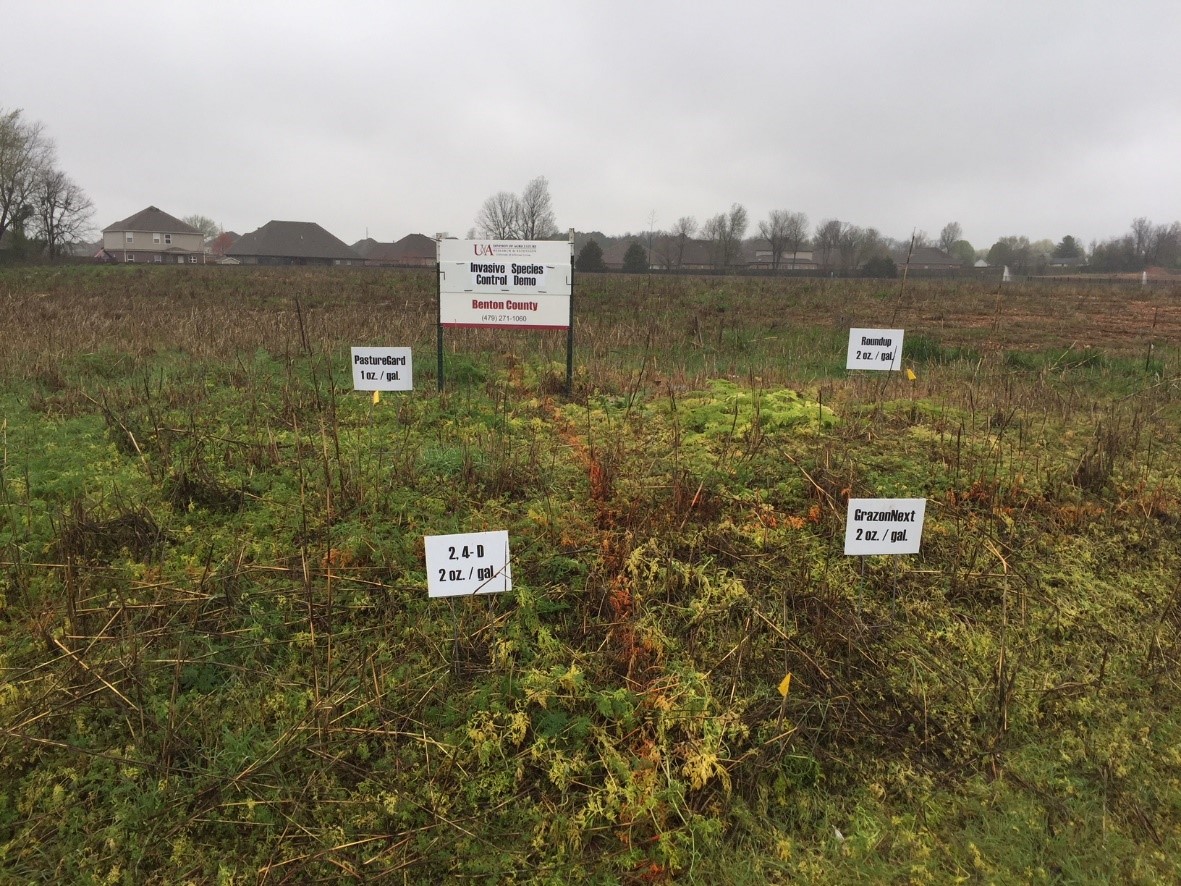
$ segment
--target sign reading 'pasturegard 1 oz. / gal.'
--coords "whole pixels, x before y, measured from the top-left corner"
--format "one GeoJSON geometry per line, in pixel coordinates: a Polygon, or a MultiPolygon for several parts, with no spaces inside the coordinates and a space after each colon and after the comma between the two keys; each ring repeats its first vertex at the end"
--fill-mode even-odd
{"type": "Polygon", "coordinates": [[[913,499],[849,499],[847,515],[844,554],[849,555],[884,555],[913,554],[919,552],[925,516],[926,498],[913,499]]]}
{"type": "Polygon", "coordinates": [[[369,391],[413,391],[411,349],[404,347],[352,347],[351,352],[351,360],[354,390],[369,391]]]}
{"type": "Polygon", "coordinates": [[[428,577],[428,593],[430,598],[496,593],[512,590],[508,534],[507,530],[424,537],[425,555],[428,577]]]}
{"type": "Polygon", "coordinates": [[[849,337],[846,368],[852,370],[899,370],[901,365],[904,330],[898,329],[880,329],[852,328],[849,337]]]}

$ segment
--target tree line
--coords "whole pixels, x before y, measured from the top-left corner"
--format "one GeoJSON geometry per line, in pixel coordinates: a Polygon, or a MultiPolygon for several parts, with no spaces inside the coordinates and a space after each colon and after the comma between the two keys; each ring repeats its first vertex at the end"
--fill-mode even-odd
{"type": "MultiPolygon", "coordinates": [[[[773,271],[791,269],[805,251],[818,266],[841,273],[862,272],[888,276],[896,269],[894,256],[903,257],[916,248],[937,247],[964,267],[971,267],[981,258],[993,267],[1007,266],[1016,273],[1043,272],[1051,265],[1075,264],[1099,271],[1133,271],[1152,266],[1181,267],[1181,222],[1155,225],[1144,217],[1133,220],[1129,234],[1092,243],[1089,250],[1069,233],[1057,242],[1014,235],[1001,237],[988,249],[977,249],[964,237],[961,223],[949,221],[935,238],[918,229],[907,239],[897,240],[874,229],[827,217],[811,229],[806,213],[781,209],[771,210],[748,239],[749,215],[743,204],[733,203],[728,211],[716,213],[701,223],[693,216],[681,216],[667,229],[656,229],[653,211],[648,230],[611,237],[597,232],[583,239],[578,262],[579,270],[605,270],[603,245],[621,241],[629,243],[622,262],[624,271],[642,271],[652,267],[674,271],[701,261],[700,247],[706,247],[705,263],[722,270],[742,264],[743,247],[765,246],[763,265],[773,271]]],[[[520,195],[503,190],[485,199],[467,236],[494,239],[548,239],[559,235],[546,178],[541,175],[528,183],[520,195]]]]}

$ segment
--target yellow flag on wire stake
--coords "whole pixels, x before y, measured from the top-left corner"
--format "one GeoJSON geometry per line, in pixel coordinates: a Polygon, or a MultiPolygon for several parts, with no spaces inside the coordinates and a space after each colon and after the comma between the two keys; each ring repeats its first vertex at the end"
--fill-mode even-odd
{"type": "Polygon", "coordinates": [[[376,404],[380,403],[380,390],[373,390],[372,401],[375,405],[376,404]]]}
{"type": "Polygon", "coordinates": [[[916,381],[917,377],[913,370],[908,367],[906,370],[908,380],[912,381],[916,381]]]}
{"type": "Polygon", "coordinates": [[[778,686],[778,690],[781,695],[786,698],[790,688],[791,679],[792,675],[789,671],[778,686]]]}

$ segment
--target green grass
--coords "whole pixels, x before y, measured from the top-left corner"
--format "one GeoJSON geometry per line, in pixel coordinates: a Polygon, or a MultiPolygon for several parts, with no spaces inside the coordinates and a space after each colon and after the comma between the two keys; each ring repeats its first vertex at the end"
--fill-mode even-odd
{"type": "Polygon", "coordinates": [[[933,283],[886,291],[860,281],[580,278],[575,395],[564,399],[564,335],[449,332],[445,392],[436,392],[430,274],[208,269],[70,268],[0,272],[0,323],[23,332],[0,340],[0,868],[8,880],[124,883],[502,880],[628,882],[1167,882],[1181,878],[1181,718],[1177,684],[1181,626],[1176,352],[1167,335],[1181,326],[1177,295],[1063,290],[995,291],[933,283]],[[514,556],[512,592],[452,602],[426,599],[423,535],[507,528],[514,556]],[[922,552],[915,557],[853,559],[842,554],[845,497],[924,496],[930,501],[922,552]],[[345,389],[349,344],[414,346],[416,392],[372,398],[345,389]],[[916,379],[843,370],[848,326],[885,325],[896,311],[916,379]],[[1153,355],[1122,320],[1137,311],[1157,317],[1153,355]]]}

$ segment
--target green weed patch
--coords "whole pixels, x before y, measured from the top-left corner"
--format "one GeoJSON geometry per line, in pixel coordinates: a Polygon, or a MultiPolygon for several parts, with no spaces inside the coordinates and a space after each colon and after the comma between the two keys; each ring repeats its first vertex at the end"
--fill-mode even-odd
{"type": "Polygon", "coordinates": [[[446,391],[436,392],[431,275],[246,269],[24,268],[0,273],[0,322],[25,331],[0,342],[0,863],[14,881],[163,883],[452,881],[631,882],[1166,882],[1181,878],[1181,698],[1181,510],[1175,332],[1181,330],[1177,292],[1140,305],[1071,290],[996,292],[929,282],[898,293],[863,282],[596,277],[581,282],[575,394],[564,398],[564,338],[465,332],[448,339],[446,391]],[[427,600],[422,536],[506,528],[513,550],[513,590],[505,595],[427,600]],[[922,553],[907,558],[843,556],[846,499],[872,496],[928,499],[922,553]],[[346,347],[380,342],[414,346],[416,391],[380,399],[347,390],[346,347]],[[844,329],[879,320],[896,311],[915,378],[843,371],[844,329]],[[1125,316],[1154,317],[1152,355],[1125,316]]]}

